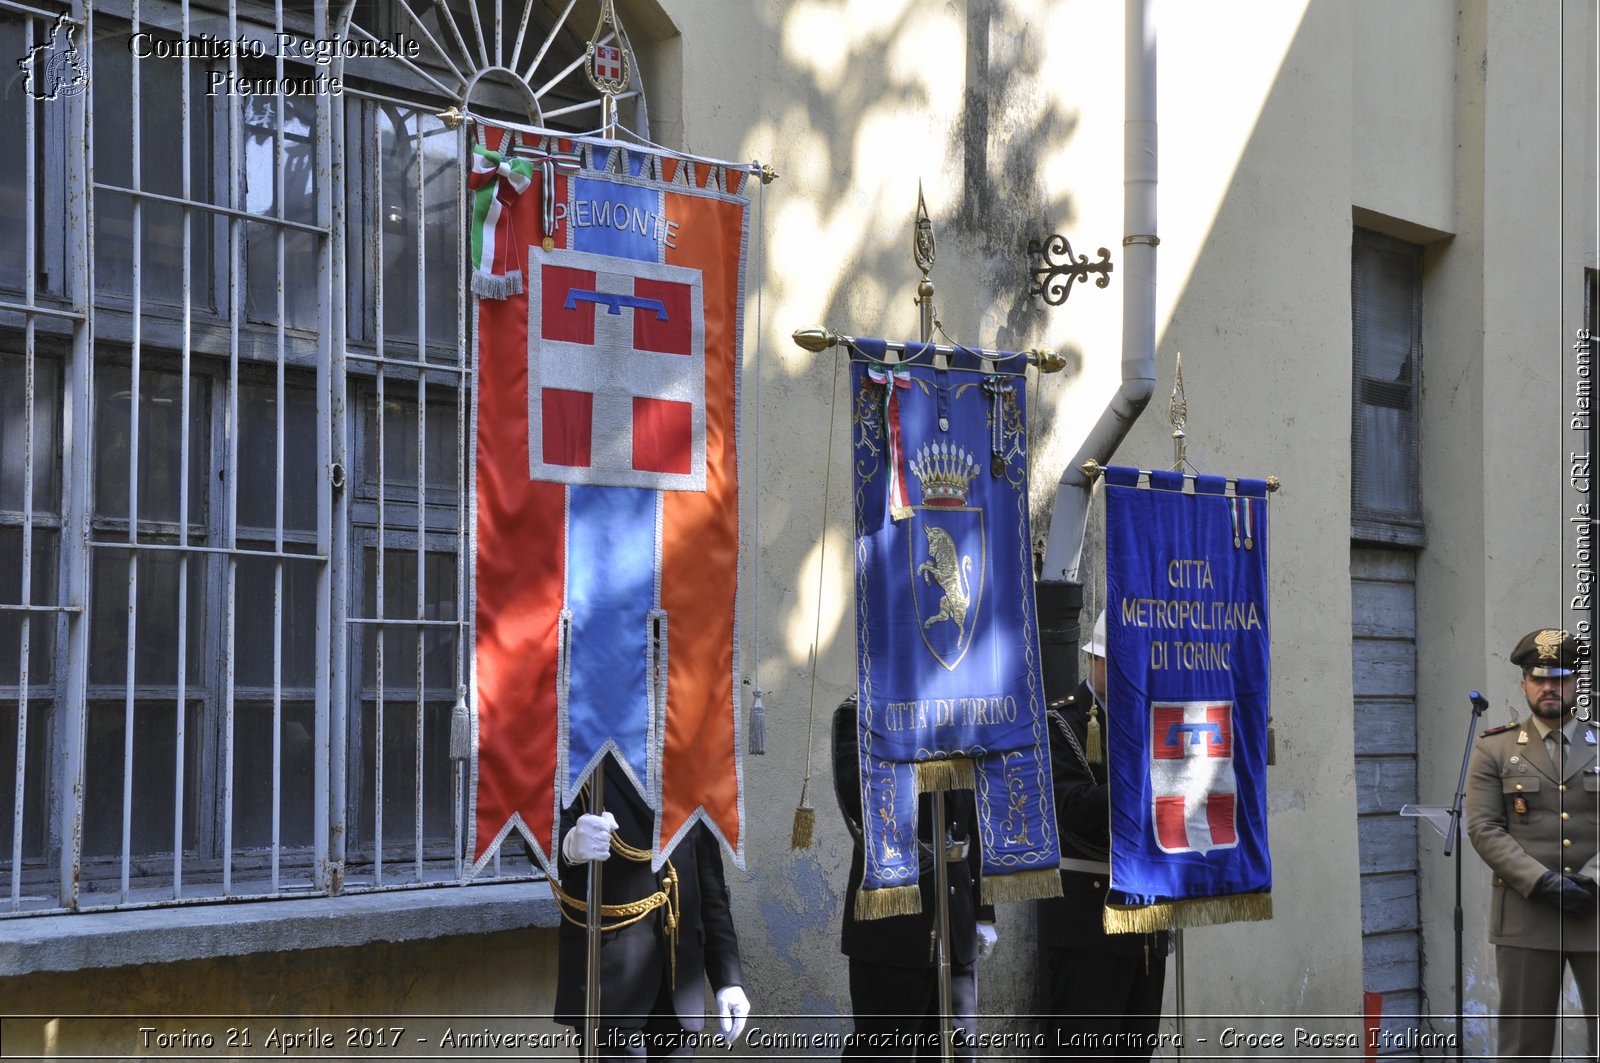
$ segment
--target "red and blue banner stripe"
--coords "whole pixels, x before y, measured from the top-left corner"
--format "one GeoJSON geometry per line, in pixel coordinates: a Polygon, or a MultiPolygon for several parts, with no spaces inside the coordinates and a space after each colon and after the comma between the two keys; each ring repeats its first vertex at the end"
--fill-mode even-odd
{"type": "Polygon", "coordinates": [[[605,755],[614,756],[658,817],[653,848],[657,864],[694,822],[705,821],[742,866],[743,844],[736,671],[738,528],[737,412],[747,211],[741,170],[678,162],[610,146],[558,140],[529,150],[582,160],[582,167],[534,167],[527,194],[498,198],[510,215],[501,230],[550,236],[548,241],[524,239],[506,261],[526,263],[526,280],[505,298],[480,300],[476,399],[475,690],[477,744],[473,852],[480,867],[510,832],[519,829],[551,871],[555,824],[605,755]],[[538,217],[547,194],[554,203],[550,228],[538,217]]]}

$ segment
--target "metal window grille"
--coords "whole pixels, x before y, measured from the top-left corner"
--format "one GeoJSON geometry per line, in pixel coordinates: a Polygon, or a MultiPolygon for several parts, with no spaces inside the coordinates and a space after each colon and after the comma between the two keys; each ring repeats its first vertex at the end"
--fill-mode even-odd
{"type": "MultiPolygon", "coordinates": [[[[465,287],[463,132],[434,117],[469,85],[489,84],[473,109],[526,120],[528,99],[546,122],[599,112],[576,86],[584,33],[537,0],[413,4],[111,0],[67,6],[0,0],[0,59],[27,58],[6,84],[0,159],[0,592],[0,759],[15,770],[0,799],[0,914],[320,894],[461,881],[468,806],[463,769],[446,755],[451,709],[466,678],[470,329],[465,287]],[[417,59],[329,63],[287,54],[277,41],[381,40],[400,34],[422,45],[417,59]],[[341,70],[343,94],[242,94],[240,81],[309,78],[341,70]],[[182,46],[204,40],[260,43],[216,56],[182,46]],[[69,46],[56,19],[65,13],[76,23],[69,46]]],[[[507,849],[496,867],[500,875],[532,875],[526,855],[507,849]]]]}

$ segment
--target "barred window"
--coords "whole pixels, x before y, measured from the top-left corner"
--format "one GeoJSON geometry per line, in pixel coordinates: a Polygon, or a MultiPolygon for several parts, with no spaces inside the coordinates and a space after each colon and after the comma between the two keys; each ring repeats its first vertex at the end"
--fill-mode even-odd
{"type": "MultiPolygon", "coordinates": [[[[86,84],[50,96],[24,67],[8,80],[0,120],[0,278],[0,760],[14,768],[13,785],[0,787],[0,914],[80,910],[203,899],[287,897],[463,880],[468,801],[464,764],[449,758],[449,727],[470,654],[467,541],[471,324],[464,282],[464,133],[437,117],[472,72],[491,71],[471,100],[474,111],[526,121],[533,92],[545,123],[574,130],[598,125],[598,110],[576,66],[587,31],[544,2],[508,3],[500,41],[490,40],[467,0],[428,5],[417,23],[394,4],[99,1],[75,5],[72,44],[86,84]],[[186,40],[323,39],[408,36],[425,45],[417,61],[349,60],[342,94],[241,94],[216,88],[243,79],[310,78],[331,69],[300,57],[175,54],[186,40]]],[[[36,5],[0,0],[0,57],[66,57],[56,22],[36,5]]],[[[514,842],[491,867],[502,878],[535,873],[514,842]]]]}
{"type": "Polygon", "coordinates": [[[1353,320],[1352,537],[1356,540],[1419,547],[1425,543],[1421,504],[1420,455],[1422,247],[1359,227],[1353,232],[1351,290],[1353,320]]]}

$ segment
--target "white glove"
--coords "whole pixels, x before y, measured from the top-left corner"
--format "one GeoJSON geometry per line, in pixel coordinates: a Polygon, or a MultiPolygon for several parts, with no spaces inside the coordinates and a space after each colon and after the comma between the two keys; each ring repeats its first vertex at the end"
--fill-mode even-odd
{"type": "Polygon", "coordinates": [[[601,815],[587,814],[581,815],[562,840],[561,851],[566,861],[573,864],[592,861],[605,861],[610,854],[610,834],[618,828],[618,824],[611,812],[605,812],[601,815]]]}
{"type": "Polygon", "coordinates": [[[728,986],[716,991],[715,997],[719,1006],[721,1030],[731,1044],[737,1041],[742,1033],[750,1010],[750,1002],[740,986],[728,986]]]}
{"type": "Polygon", "coordinates": [[[998,941],[998,933],[993,923],[985,921],[976,923],[976,928],[978,943],[978,959],[988,959],[992,953],[998,941]]]}

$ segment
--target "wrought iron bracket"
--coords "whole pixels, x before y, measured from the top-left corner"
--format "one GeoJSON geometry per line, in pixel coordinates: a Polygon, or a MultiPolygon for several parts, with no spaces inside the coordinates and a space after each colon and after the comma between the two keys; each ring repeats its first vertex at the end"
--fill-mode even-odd
{"type": "Polygon", "coordinates": [[[1098,248],[1099,261],[1091,262],[1086,254],[1075,256],[1068,239],[1058,234],[1052,234],[1044,240],[1030,239],[1026,251],[1030,264],[1030,273],[1033,279],[1027,294],[1040,296],[1048,306],[1060,306],[1067,300],[1075,281],[1086,281],[1091,273],[1099,275],[1094,284],[1101,289],[1108,286],[1114,265],[1110,260],[1108,248],[1098,248]]]}

